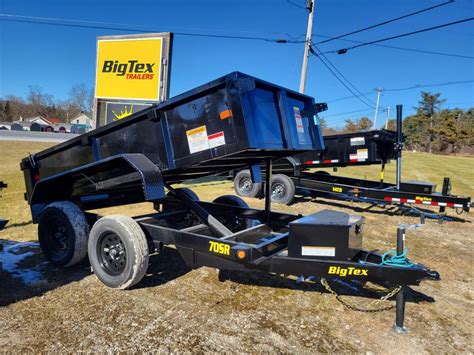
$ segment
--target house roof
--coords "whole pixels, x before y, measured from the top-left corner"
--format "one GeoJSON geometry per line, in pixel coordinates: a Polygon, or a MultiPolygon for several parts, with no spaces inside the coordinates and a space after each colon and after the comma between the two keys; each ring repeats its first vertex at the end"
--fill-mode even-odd
{"type": "Polygon", "coordinates": [[[86,114],[82,113],[81,113],[77,115],[71,120],[71,121],[78,118],[83,117],[87,118],[87,119],[91,120],[91,118],[89,118],[86,114]]]}
{"type": "Polygon", "coordinates": [[[36,116],[32,117],[24,119],[25,120],[20,122],[31,122],[35,120],[40,119],[44,121],[46,121],[46,119],[44,117],[40,116],[36,116]]]}
{"type": "Polygon", "coordinates": [[[44,119],[52,124],[58,124],[63,123],[61,122],[63,121],[58,118],[46,118],[44,119]]]}

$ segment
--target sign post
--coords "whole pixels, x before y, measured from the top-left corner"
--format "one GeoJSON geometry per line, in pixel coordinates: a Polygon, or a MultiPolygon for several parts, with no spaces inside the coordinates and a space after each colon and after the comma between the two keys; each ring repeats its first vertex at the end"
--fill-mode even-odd
{"type": "Polygon", "coordinates": [[[152,33],[148,34],[97,37],[97,53],[95,95],[95,111],[96,127],[124,118],[153,104],[167,99],[169,94],[169,79],[171,64],[172,33],[152,33]]]}

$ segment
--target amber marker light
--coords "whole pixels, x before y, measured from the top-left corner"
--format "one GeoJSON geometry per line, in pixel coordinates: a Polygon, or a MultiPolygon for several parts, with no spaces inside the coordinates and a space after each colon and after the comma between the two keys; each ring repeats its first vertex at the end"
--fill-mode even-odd
{"type": "Polygon", "coordinates": [[[237,258],[241,260],[245,259],[246,258],[246,254],[245,250],[238,250],[236,254],[237,258]]]}

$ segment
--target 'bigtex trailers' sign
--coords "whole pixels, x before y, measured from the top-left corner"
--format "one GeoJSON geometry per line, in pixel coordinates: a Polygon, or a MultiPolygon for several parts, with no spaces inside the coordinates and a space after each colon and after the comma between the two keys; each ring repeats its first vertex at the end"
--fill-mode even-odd
{"type": "Polygon", "coordinates": [[[126,63],[120,63],[117,61],[113,61],[105,61],[102,69],[102,73],[110,72],[114,73],[118,76],[122,76],[126,75],[126,79],[143,79],[152,80],[155,75],[153,69],[155,63],[140,63],[136,60],[130,60],[126,63]]]}
{"type": "Polygon", "coordinates": [[[161,66],[163,55],[163,38],[150,38],[99,39],[97,43],[96,98],[123,99],[130,99],[156,101],[160,99],[161,66]]]}

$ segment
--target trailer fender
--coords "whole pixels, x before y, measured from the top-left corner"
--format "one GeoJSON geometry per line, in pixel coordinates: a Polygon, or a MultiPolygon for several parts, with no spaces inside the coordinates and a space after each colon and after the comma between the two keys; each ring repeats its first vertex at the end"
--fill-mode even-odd
{"type": "Polygon", "coordinates": [[[33,217],[33,221],[37,221],[45,205],[55,201],[74,200],[80,207],[99,208],[99,200],[107,200],[117,187],[129,184],[141,184],[143,194],[139,196],[133,195],[128,196],[130,203],[157,200],[165,197],[165,193],[162,175],[157,165],[143,154],[133,153],[116,155],[54,175],[41,179],[35,184],[30,201],[33,217]]]}

